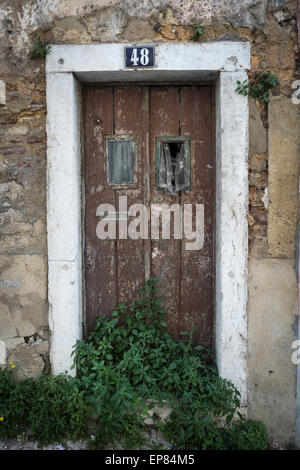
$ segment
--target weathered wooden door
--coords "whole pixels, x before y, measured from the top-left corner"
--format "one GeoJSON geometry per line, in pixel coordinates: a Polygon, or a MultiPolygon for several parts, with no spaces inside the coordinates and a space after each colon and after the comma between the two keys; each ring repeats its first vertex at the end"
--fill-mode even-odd
{"type": "Polygon", "coordinates": [[[110,86],[86,87],[83,92],[84,150],[85,289],[87,330],[92,331],[97,315],[109,315],[119,302],[129,303],[137,298],[145,280],[151,275],[158,279],[167,313],[166,319],[170,332],[178,338],[181,331],[186,331],[198,326],[194,338],[201,344],[212,347],[214,300],[214,230],[215,166],[213,146],[213,87],[180,85],[163,86],[129,85],[125,86],[110,86]],[[135,218],[129,208],[141,203],[145,209],[135,213],[136,218],[142,214],[147,217],[147,225],[140,236],[128,234],[129,223],[135,218]],[[152,222],[162,209],[171,206],[176,209],[170,211],[170,235],[163,235],[163,224],[158,233],[152,228],[152,222]],[[99,220],[106,220],[110,227],[116,226],[115,237],[103,239],[99,235],[99,220]],[[196,231],[198,221],[202,231],[196,244],[191,244],[190,232],[185,228],[192,221],[190,229],[196,231]]]}

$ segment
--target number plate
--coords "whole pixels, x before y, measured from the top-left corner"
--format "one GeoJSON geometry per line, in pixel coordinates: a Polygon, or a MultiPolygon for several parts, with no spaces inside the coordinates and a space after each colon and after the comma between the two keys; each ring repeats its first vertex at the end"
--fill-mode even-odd
{"type": "Polygon", "coordinates": [[[138,46],[134,47],[125,47],[125,67],[136,68],[150,67],[154,67],[155,50],[154,46],[138,46]]]}

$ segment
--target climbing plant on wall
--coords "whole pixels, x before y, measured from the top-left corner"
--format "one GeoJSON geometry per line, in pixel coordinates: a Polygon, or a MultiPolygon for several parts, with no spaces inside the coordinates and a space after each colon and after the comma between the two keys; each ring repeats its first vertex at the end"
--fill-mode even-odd
{"type": "Polygon", "coordinates": [[[252,78],[248,80],[245,80],[242,82],[238,80],[237,85],[236,92],[245,96],[249,95],[250,96],[262,102],[268,102],[270,99],[270,91],[279,84],[279,80],[278,75],[263,71],[259,71],[254,73],[252,78]]]}

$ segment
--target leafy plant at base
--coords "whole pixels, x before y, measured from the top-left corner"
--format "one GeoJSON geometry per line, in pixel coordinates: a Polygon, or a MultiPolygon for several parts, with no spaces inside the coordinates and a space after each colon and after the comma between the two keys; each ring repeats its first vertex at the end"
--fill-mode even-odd
{"type": "Polygon", "coordinates": [[[39,35],[36,35],[36,39],[37,39],[36,43],[35,43],[30,55],[30,59],[34,60],[35,59],[43,59],[45,58],[47,54],[49,54],[51,50],[51,46],[44,42],[42,42],[39,35]]]}
{"type": "MultiPolygon", "coordinates": [[[[173,411],[166,421],[158,421],[157,425],[174,447],[184,449],[195,448],[226,448],[233,439],[238,429],[232,425],[234,415],[239,404],[239,393],[230,382],[219,377],[213,358],[212,351],[194,344],[191,332],[182,334],[184,341],[175,341],[166,328],[164,319],[165,312],[161,306],[161,299],[157,296],[156,281],[150,278],[142,292],[142,298],[128,307],[122,304],[113,312],[112,317],[97,317],[96,326],[87,341],[79,341],[74,352],[76,369],[80,381],[87,379],[87,386],[94,412],[98,415],[99,423],[98,437],[103,447],[107,443],[122,442],[132,427],[142,435],[145,428],[144,419],[149,408],[157,403],[170,407],[173,411]],[[224,419],[226,424],[220,429],[219,419],[224,419]]],[[[261,433],[262,443],[255,442],[258,448],[267,446],[264,433],[261,433]]],[[[237,421],[247,429],[247,422],[241,418],[237,421]]],[[[253,439],[249,436],[248,448],[254,445],[253,439]]]]}
{"type": "Polygon", "coordinates": [[[87,409],[82,391],[76,378],[63,375],[54,377],[46,373],[35,379],[25,379],[24,381],[15,383],[12,378],[12,371],[1,371],[0,378],[0,415],[4,418],[0,427],[0,437],[14,438],[23,435],[27,435],[41,443],[51,442],[63,438],[76,438],[84,434],[86,430],[86,417],[87,409]]]}
{"type": "Polygon", "coordinates": [[[270,90],[277,86],[279,84],[279,80],[276,74],[273,74],[269,72],[260,71],[253,74],[253,79],[249,80],[245,80],[242,82],[238,80],[237,85],[236,92],[245,96],[249,95],[250,96],[262,102],[268,102],[270,99],[270,90]]]}
{"type": "Polygon", "coordinates": [[[109,317],[98,317],[95,328],[86,341],[78,341],[73,353],[77,373],[76,377],[43,375],[37,380],[28,379],[19,383],[12,382],[10,372],[4,370],[0,375],[0,415],[5,418],[0,424],[0,436],[13,437],[30,429],[32,438],[45,442],[69,437],[76,438],[86,436],[88,419],[92,419],[96,428],[92,431],[96,438],[90,444],[90,448],[104,448],[109,444],[113,446],[134,449],[154,446],[144,434],[150,429],[145,422],[151,408],[157,405],[169,407],[173,412],[164,420],[153,414],[155,425],[176,449],[255,449],[268,448],[266,431],[263,423],[247,421],[241,417],[234,419],[239,402],[239,393],[230,382],[219,377],[212,351],[194,344],[193,332],[183,333],[181,341],[175,341],[167,330],[160,298],[157,297],[156,282],[150,278],[142,291],[142,298],[128,307],[121,303],[109,317]]]}

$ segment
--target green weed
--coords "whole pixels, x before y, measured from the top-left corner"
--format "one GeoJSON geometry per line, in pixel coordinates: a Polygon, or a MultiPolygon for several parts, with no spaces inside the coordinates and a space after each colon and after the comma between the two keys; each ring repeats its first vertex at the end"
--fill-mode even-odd
{"type": "Polygon", "coordinates": [[[78,341],[73,350],[76,377],[62,375],[55,377],[45,373],[36,380],[30,379],[17,383],[13,380],[12,372],[5,370],[0,372],[0,417],[4,417],[0,424],[0,437],[15,437],[25,432],[40,442],[51,442],[68,438],[74,439],[88,436],[88,420],[93,418],[95,439],[89,443],[90,448],[104,448],[109,445],[128,449],[143,448],[153,445],[145,436],[150,427],[144,422],[149,415],[149,410],[156,405],[167,406],[173,410],[165,420],[161,419],[153,413],[154,425],[176,449],[268,449],[266,428],[261,422],[244,420],[241,415],[234,419],[239,404],[239,393],[231,383],[218,375],[213,352],[201,346],[196,346],[193,341],[193,332],[182,332],[182,341],[176,341],[167,330],[162,307],[154,279],[150,279],[143,288],[140,299],[129,307],[123,304],[119,305],[110,317],[97,317],[95,329],[86,340],[78,341]]]}

